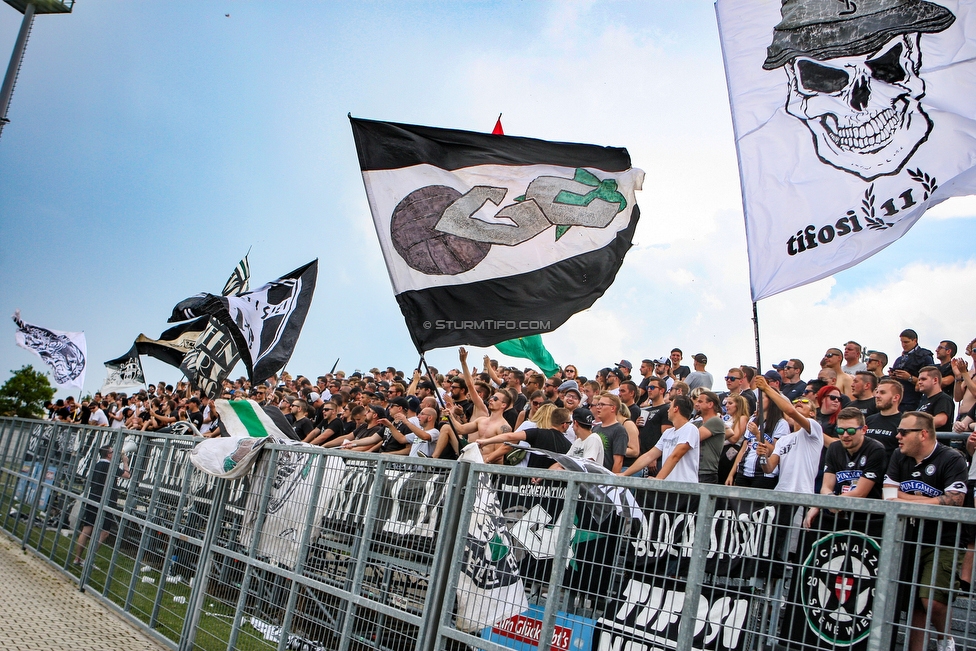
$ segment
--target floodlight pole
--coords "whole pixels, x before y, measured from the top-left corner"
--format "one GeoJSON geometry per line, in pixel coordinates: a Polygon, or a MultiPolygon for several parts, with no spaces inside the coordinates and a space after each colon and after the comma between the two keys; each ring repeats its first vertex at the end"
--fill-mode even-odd
{"type": "Polygon", "coordinates": [[[0,92],[0,136],[2,136],[3,127],[8,123],[7,113],[14,86],[18,75],[35,13],[35,7],[34,3],[29,3],[25,9],[21,26],[0,92]]]}
{"type": "Polygon", "coordinates": [[[2,0],[23,14],[23,18],[21,26],[0,92],[0,136],[4,127],[9,121],[7,116],[10,100],[19,74],[24,52],[31,30],[35,14],[58,14],[71,13],[75,0],[2,0]]]}

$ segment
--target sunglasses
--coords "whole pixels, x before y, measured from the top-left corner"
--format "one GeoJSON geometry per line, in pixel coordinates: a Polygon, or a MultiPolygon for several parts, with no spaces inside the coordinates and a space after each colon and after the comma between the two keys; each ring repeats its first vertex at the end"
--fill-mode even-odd
{"type": "Polygon", "coordinates": [[[797,404],[809,404],[812,402],[808,399],[795,399],[792,404],[796,405],[797,404]]]}
{"type": "Polygon", "coordinates": [[[724,379],[727,381],[738,381],[742,378],[734,376],[733,376],[726,376],[724,379]]]}
{"type": "Polygon", "coordinates": [[[835,395],[831,394],[832,395],[826,395],[825,398],[828,399],[839,402],[841,401],[841,397],[839,395],[835,395]]]}
{"type": "Polygon", "coordinates": [[[898,436],[905,436],[911,432],[916,432],[923,431],[924,428],[897,428],[896,432],[898,436]]]}
{"type": "Polygon", "coordinates": [[[835,432],[838,436],[849,435],[853,436],[855,434],[862,428],[858,427],[851,427],[849,428],[836,428],[835,432]]]}

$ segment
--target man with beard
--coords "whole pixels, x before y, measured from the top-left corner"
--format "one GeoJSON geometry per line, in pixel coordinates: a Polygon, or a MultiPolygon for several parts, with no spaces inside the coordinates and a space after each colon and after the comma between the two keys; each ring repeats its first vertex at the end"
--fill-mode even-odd
{"type": "MultiPolygon", "coordinates": [[[[504,417],[504,412],[510,407],[511,399],[507,392],[497,389],[489,398],[487,405],[489,416],[479,417],[470,422],[464,423],[458,422],[453,413],[448,410],[448,415],[453,426],[453,431],[459,436],[467,436],[470,443],[476,443],[483,439],[488,439],[501,434],[511,433],[513,429],[504,417]]],[[[492,445],[491,449],[486,449],[486,457],[491,456],[495,449],[492,445]]]]}
{"type": "MultiPolygon", "coordinates": [[[[866,428],[864,415],[854,406],[845,408],[839,412],[835,431],[839,440],[832,443],[827,450],[821,490],[820,494],[877,499],[882,499],[882,482],[887,466],[888,455],[883,445],[875,439],[866,437],[866,428]]],[[[810,528],[820,509],[813,506],[808,512],[803,522],[804,527],[810,528]]]]}
{"type": "Polygon", "coordinates": [[[955,408],[952,398],[942,391],[941,382],[941,374],[938,368],[933,365],[924,367],[919,371],[917,385],[917,389],[922,396],[918,406],[917,410],[932,415],[934,425],[937,431],[947,432],[952,431],[952,424],[955,408]]]}
{"type": "MultiPolygon", "coordinates": [[[[641,454],[648,452],[658,441],[663,430],[672,425],[668,418],[667,384],[662,378],[652,378],[648,385],[647,398],[642,407],[642,416],[643,422],[638,423],[640,427],[639,448],[641,454]]],[[[657,469],[652,467],[652,471],[657,469]]]]}
{"type": "Polygon", "coordinates": [[[875,392],[876,406],[879,412],[866,418],[866,435],[870,438],[877,440],[884,445],[889,458],[898,445],[896,435],[901,418],[899,409],[902,396],[903,386],[899,381],[888,378],[880,381],[875,392]]]}
{"type": "Polygon", "coordinates": [[[801,397],[806,386],[806,382],[800,378],[804,368],[802,361],[798,359],[790,359],[783,367],[781,373],[783,380],[781,388],[783,393],[791,402],[801,397]]]}

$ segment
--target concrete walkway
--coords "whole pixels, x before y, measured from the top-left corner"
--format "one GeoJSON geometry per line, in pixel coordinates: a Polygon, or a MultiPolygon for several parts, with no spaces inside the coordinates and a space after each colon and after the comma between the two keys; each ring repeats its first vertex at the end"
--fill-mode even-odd
{"type": "Polygon", "coordinates": [[[66,649],[78,651],[163,651],[167,649],[118,617],[91,597],[82,593],[71,583],[52,568],[29,552],[25,553],[4,532],[0,532],[0,634],[0,648],[20,651],[66,649]]]}

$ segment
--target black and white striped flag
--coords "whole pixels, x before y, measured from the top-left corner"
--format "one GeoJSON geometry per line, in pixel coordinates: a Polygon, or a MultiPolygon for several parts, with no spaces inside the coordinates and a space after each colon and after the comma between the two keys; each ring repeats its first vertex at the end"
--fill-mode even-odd
{"type": "Polygon", "coordinates": [[[174,308],[170,323],[189,318],[213,316],[233,337],[252,383],[261,382],[282,369],[292,355],[306,317],[315,288],[317,273],[317,259],[284,276],[252,291],[236,296],[217,296],[210,294],[200,294],[182,301],[174,308]]]}

